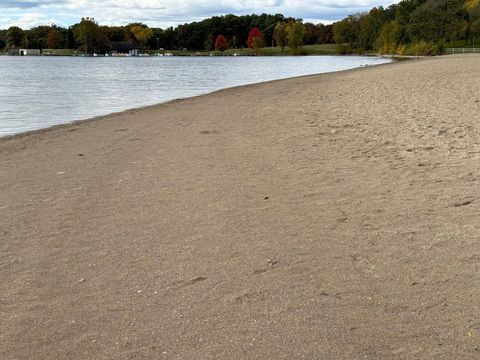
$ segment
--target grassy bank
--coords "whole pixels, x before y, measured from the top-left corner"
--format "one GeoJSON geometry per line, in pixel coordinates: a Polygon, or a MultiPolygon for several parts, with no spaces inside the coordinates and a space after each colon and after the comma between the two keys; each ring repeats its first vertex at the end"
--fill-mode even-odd
{"type": "MultiPolygon", "coordinates": [[[[226,51],[222,52],[216,50],[212,51],[170,50],[159,51],[162,53],[170,53],[176,56],[207,56],[211,55],[220,56],[235,56],[233,55],[248,56],[258,55],[263,56],[288,56],[292,55],[289,47],[285,47],[283,50],[279,47],[265,47],[260,49],[257,54],[253,49],[246,48],[234,49],[227,49],[226,51]]],[[[337,44],[319,44],[317,45],[306,45],[302,47],[301,55],[329,55],[338,54],[337,44]]],[[[153,55],[158,52],[155,50],[151,50],[147,52],[153,55]]]]}
{"type": "MultiPolygon", "coordinates": [[[[218,50],[213,51],[175,50],[163,50],[159,51],[155,50],[149,50],[144,52],[153,56],[159,53],[163,54],[170,53],[176,56],[209,56],[212,54],[216,56],[232,56],[236,55],[245,56],[252,56],[256,55],[265,56],[289,56],[293,55],[288,46],[282,50],[280,47],[267,47],[260,49],[258,53],[251,49],[247,48],[233,49],[229,49],[223,52],[217,51],[218,50]]],[[[303,46],[300,55],[332,55],[339,54],[339,50],[336,44],[319,44],[315,45],[307,45],[303,46]]],[[[74,56],[83,54],[82,50],[74,49],[43,49],[42,51],[43,55],[50,56],[74,56]]]]}
{"type": "Polygon", "coordinates": [[[467,42],[464,40],[460,40],[452,42],[447,43],[446,42],[445,47],[452,48],[480,48],[480,38],[476,38],[473,42],[469,41],[467,42]]]}

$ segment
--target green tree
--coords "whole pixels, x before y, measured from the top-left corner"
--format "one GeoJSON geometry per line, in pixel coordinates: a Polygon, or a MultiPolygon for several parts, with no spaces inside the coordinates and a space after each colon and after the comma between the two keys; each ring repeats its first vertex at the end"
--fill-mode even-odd
{"type": "Polygon", "coordinates": [[[128,36],[127,36],[125,28],[120,26],[112,26],[114,27],[110,27],[106,28],[106,34],[109,40],[110,41],[115,42],[119,42],[126,41],[128,36]]]}
{"type": "Polygon", "coordinates": [[[480,37],[480,0],[467,0],[466,4],[466,8],[468,12],[470,20],[468,24],[468,34],[470,38],[471,43],[476,46],[475,38],[480,37]]]}
{"type": "Polygon", "coordinates": [[[166,29],[164,33],[164,38],[165,46],[161,46],[161,47],[170,49],[172,50],[176,48],[175,44],[176,32],[174,28],[172,27],[170,27],[166,29]]]}
{"type": "MultiPolygon", "coordinates": [[[[476,38],[476,37],[480,37],[480,19],[478,20],[474,20],[476,21],[472,22],[471,29],[472,36],[476,38]]],[[[479,45],[480,47],[480,44],[478,44],[479,45]]]]}
{"type": "Polygon", "coordinates": [[[294,22],[288,25],[288,43],[290,50],[293,54],[299,54],[301,51],[303,45],[304,29],[304,25],[300,22],[294,22]]]}
{"type": "Polygon", "coordinates": [[[311,45],[320,43],[322,35],[322,25],[320,24],[316,25],[312,23],[304,23],[304,31],[303,44],[306,45],[311,45]]]}
{"type": "Polygon", "coordinates": [[[48,33],[54,27],[42,25],[34,27],[26,32],[29,47],[32,48],[44,49],[47,45],[46,44],[46,40],[48,33]]]}
{"type": "Polygon", "coordinates": [[[7,34],[7,41],[6,39],[7,48],[11,48],[26,47],[27,45],[27,40],[25,32],[19,27],[15,26],[13,26],[8,29],[7,34]]]}
{"type": "Polygon", "coordinates": [[[264,43],[264,39],[260,37],[256,37],[252,40],[251,45],[252,43],[252,49],[254,49],[255,53],[258,55],[260,52],[261,48],[263,48],[265,44],[264,43]]]}
{"type": "Polygon", "coordinates": [[[328,25],[318,24],[319,30],[319,34],[318,43],[323,44],[329,44],[334,43],[333,34],[333,25],[331,24],[328,25]]]}
{"type": "Polygon", "coordinates": [[[73,29],[74,28],[70,27],[67,29],[66,38],[66,48],[71,49],[75,48],[75,39],[73,29]]]}
{"type": "Polygon", "coordinates": [[[334,41],[338,44],[355,44],[357,41],[359,26],[359,16],[350,15],[346,18],[333,24],[333,35],[334,41]]]}
{"type": "Polygon", "coordinates": [[[380,31],[379,35],[376,40],[373,48],[383,54],[390,54],[395,52],[397,48],[398,43],[399,33],[398,24],[396,20],[388,22],[384,25],[380,31]]]}
{"type": "Polygon", "coordinates": [[[80,49],[86,53],[101,52],[105,51],[107,47],[108,38],[103,32],[96,21],[92,18],[86,17],[88,18],[82,18],[80,23],[74,26],[73,32],[75,40],[80,49]]]}
{"type": "Polygon", "coordinates": [[[407,29],[409,37],[412,41],[424,41],[437,42],[441,40],[452,40],[458,37],[462,27],[464,27],[463,21],[466,17],[466,12],[463,5],[463,0],[429,0],[415,9],[411,14],[407,29]]]}
{"type": "Polygon", "coordinates": [[[211,34],[210,36],[208,36],[204,43],[204,49],[208,51],[210,51],[214,49],[215,45],[215,43],[211,34]]]}
{"type": "Polygon", "coordinates": [[[287,25],[283,22],[278,22],[274,29],[274,35],[275,41],[277,46],[281,47],[281,51],[283,52],[284,51],[284,47],[288,44],[288,36],[287,25]]]}
{"type": "Polygon", "coordinates": [[[359,48],[363,51],[368,50],[373,50],[375,42],[382,28],[386,21],[386,13],[382,7],[377,8],[373,8],[369,13],[362,16],[359,21],[359,27],[358,44],[359,48]]]}

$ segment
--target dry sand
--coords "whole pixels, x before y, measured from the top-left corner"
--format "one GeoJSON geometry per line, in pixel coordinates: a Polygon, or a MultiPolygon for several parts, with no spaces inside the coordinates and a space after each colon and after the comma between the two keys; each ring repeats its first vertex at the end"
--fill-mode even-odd
{"type": "Polygon", "coordinates": [[[226,90],[204,96],[103,117],[92,121],[41,131],[0,141],[0,359],[465,359],[480,358],[480,56],[462,55],[411,61],[332,74],[292,79],[226,90]]]}

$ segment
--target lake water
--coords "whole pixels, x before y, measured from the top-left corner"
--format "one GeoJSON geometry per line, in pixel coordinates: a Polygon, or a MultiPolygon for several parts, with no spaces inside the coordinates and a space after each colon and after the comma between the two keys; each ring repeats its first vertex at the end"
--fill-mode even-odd
{"type": "Polygon", "coordinates": [[[123,58],[39,57],[14,57],[0,56],[0,137],[8,135],[124,110],[207,93],[224,88],[298,76],[344,70],[362,66],[382,64],[391,61],[383,58],[373,57],[347,56],[272,57],[169,57],[123,58]]]}

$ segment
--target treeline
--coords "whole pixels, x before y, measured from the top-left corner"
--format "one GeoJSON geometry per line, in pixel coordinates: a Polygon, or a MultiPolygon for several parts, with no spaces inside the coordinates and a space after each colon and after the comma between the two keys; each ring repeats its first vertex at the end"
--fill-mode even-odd
{"type": "MultiPolygon", "coordinates": [[[[125,42],[138,44],[142,50],[170,49],[207,50],[213,50],[218,36],[224,36],[228,48],[242,48],[247,47],[247,40],[252,29],[257,28],[261,33],[263,46],[272,46],[276,45],[275,36],[275,27],[279,24],[290,25],[294,23],[300,23],[301,19],[287,18],[280,14],[271,15],[270,14],[239,16],[233,15],[217,16],[200,21],[163,29],[159,28],[150,28],[140,23],[132,23],[125,26],[101,26],[92,18],[84,18],[78,23],[68,28],[63,28],[55,25],[47,26],[38,26],[28,30],[24,30],[18,27],[12,27],[6,30],[0,31],[0,48],[20,48],[24,47],[42,49],[78,49],[82,51],[100,53],[108,51],[112,42],[125,42]]],[[[333,25],[303,23],[301,44],[314,44],[333,43],[333,25]]]]}
{"type": "Polygon", "coordinates": [[[444,44],[463,41],[465,45],[474,44],[475,38],[480,37],[480,0],[404,0],[387,8],[380,7],[374,8],[367,13],[352,15],[338,22],[333,25],[334,39],[343,53],[373,51],[381,53],[389,53],[423,55],[431,55],[443,52],[444,44]]]}
{"type": "Polygon", "coordinates": [[[78,49],[85,52],[105,52],[110,49],[112,42],[124,42],[138,45],[141,50],[170,49],[206,50],[250,47],[256,49],[267,46],[289,47],[292,52],[300,54],[302,45],[337,43],[341,53],[368,52],[426,55],[441,53],[445,45],[462,41],[465,45],[474,44],[476,38],[480,37],[480,0],[404,0],[387,8],[377,7],[366,13],[351,15],[331,25],[304,23],[300,19],[288,18],[280,14],[270,15],[266,14],[239,16],[233,15],[217,16],[200,21],[163,29],[159,28],[150,28],[140,23],[134,23],[123,26],[101,26],[92,18],[84,18],[78,23],[68,28],[56,26],[39,26],[26,31],[14,26],[0,32],[0,48],[15,48],[24,47],[42,49],[78,49]]]}

